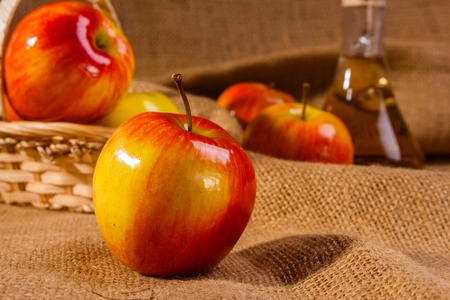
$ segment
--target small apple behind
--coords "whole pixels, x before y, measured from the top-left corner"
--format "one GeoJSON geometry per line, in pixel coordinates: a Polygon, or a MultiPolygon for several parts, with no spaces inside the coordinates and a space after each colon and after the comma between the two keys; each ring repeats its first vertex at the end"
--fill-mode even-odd
{"type": "Polygon", "coordinates": [[[230,111],[233,116],[237,118],[241,125],[245,127],[252,121],[259,112],[268,106],[275,104],[286,103],[293,103],[297,101],[289,94],[271,87],[262,83],[254,82],[242,82],[240,83],[236,83],[230,86],[220,94],[217,100],[217,105],[230,111]]]}
{"type": "Polygon", "coordinates": [[[100,118],[111,111],[117,103],[127,92],[132,79],[134,68],[134,56],[128,40],[112,22],[98,10],[87,4],[79,1],[70,2],[54,2],[37,7],[24,17],[13,30],[5,50],[4,63],[4,81],[11,107],[22,119],[37,121],[64,121],[82,123],[89,123],[100,118]]]}
{"type": "Polygon", "coordinates": [[[122,98],[114,109],[114,110],[98,121],[94,124],[109,127],[117,127],[131,117],[143,112],[148,112],[152,111],[157,112],[180,113],[179,109],[173,101],[169,97],[162,93],[158,92],[130,92],[122,98]]]}
{"type": "Polygon", "coordinates": [[[302,161],[320,162],[342,164],[352,164],[354,154],[353,145],[349,131],[342,121],[334,115],[306,104],[306,93],[309,87],[305,85],[303,97],[303,103],[285,103],[270,106],[263,110],[248,126],[245,130],[242,143],[244,148],[249,150],[284,159],[302,161]]]}
{"type": "Polygon", "coordinates": [[[182,96],[187,115],[155,112],[142,113],[129,119],[119,126],[104,146],[96,164],[93,181],[95,214],[100,231],[107,246],[115,257],[128,267],[142,274],[162,277],[194,274],[212,270],[231,250],[245,229],[252,213],[256,195],[256,179],[252,163],[243,149],[231,135],[218,125],[208,120],[191,116],[185,93],[181,85],[181,74],[175,74],[174,78],[182,96]]]}

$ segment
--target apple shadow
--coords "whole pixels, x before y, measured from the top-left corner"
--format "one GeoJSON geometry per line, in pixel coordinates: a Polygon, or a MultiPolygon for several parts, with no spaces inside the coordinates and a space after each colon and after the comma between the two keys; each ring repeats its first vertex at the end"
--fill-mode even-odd
{"type": "MultiPolygon", "coordinates": [[[[230,253],[218,266],[208,273],[188,276],[165,278],[164,280],[175,280],[174,284],[183,284],[191,281],[226,282],[271,287],[285,287],[294,286],[306,278],[324,270],[342,257],[355,240],[347,236],[341,235],[294,235],[259,244],[242,250],[230,253]]],[[[50,242],[51,246],[44,245],[32,253],[25,251],[21,253],[23,260],[23,266],[20,271],[26,273],[46,274],[58,282],[64,282],[69,286],[81,286],[94,294],[112,298],[142,294],[151,295],[154,283],[163,279],[143,276],[127,268],[115,259],[99,238],[86,238],[84,239],[69,239],[59,242],[50,242]],[[108,290],[112,286],[117,287],[121,291],[108,290]],[[121,284],[117,282],[118,278],[126,279],[121,284]]]]}
{"type": "Polygon", "coordinates": [[[295,235],[257,245],[250,248],[232,253],[217,267],[207,276],[216,279],[238,282],[246,284],[259,285],[286,286],[293,285],[313,274],[316,273],[337,261],[353,243],[353,239],[347,236],[339,235],[295,235]]]}

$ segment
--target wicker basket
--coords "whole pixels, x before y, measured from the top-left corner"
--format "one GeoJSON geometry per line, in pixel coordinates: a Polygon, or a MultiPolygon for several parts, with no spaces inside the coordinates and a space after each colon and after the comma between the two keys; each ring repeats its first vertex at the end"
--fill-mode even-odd
{"type": "MultiPolygon", "coordinates": [[[[31,205],[42,209],[65,210],[89,213],[93,213],[92,198],[92,176],[98,156],[104,144],[114,129],[98,126],[56,122],[30,122],[26,121],[10,122],[0,121],[0,201],[8,204],[31,205]]],[[[0,0],[0,57],[2,60],[6,42],[5,38],[20,0],[0,0]]],[[[108,16],[121,28],[113,8],[108,0],[90,0],[89,2],[96,8],[101,10],[108,16]]],[[[0,99],[3,99],[4,86],[2,82],[0,99]]]]}

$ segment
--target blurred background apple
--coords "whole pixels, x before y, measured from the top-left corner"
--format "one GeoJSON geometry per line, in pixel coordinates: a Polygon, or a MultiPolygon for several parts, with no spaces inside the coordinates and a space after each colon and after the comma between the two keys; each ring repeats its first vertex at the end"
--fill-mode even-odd
{"type": "Polygon", "coordinates": [[[296,102],[295,98],[289,94],[262,83],[256,82],[239,82],[241,83],[236,83],[230,86],[220,94],[217,100],[217,105],[229,110],[233,116],[237,118],[243,127],[246,127],[257,114],[263,109],[270,105],[288,102],[296,102]]]}
{"type": "Polygon", "coordinates": [[[134,93],[129,93],[123,97],[113,111],[95,123],[95,124],[110,127],[117,127],[131,117],[140,113],[153,111],[154,112],[180,113],[179,109],[171,99],[163,93],[157,92],[136,92],[134,93]]]}
{"type": "Polygon", "coordinates": [[[353,144],[348,129],[341,120],[332,114],[311,106],[300,103],[285,103],[270,106],[265,109],[249,124],[244,133],[243,144],[244,148],[272,156],[292,160],[346,164],[353,164],[353,144]]]}

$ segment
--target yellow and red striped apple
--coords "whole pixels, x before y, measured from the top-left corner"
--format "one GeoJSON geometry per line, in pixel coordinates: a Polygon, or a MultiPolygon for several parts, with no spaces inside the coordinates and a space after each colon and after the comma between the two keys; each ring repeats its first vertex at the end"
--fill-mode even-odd
{"type": "MultiPolygon", "coordinates": [[[[208,120],[191,116],[187,105],[187,115],[155,112],[143,113],[133,117],[120,125],[106,143],[97,161],[93,179],[94,195],[94,207],[98,225],[107,246],[115,257],[125,265],[142,274],[156,276],[168,276],[194,274],[208,271],[218,264],[232,249],[245,229],[252,213],[256,194],[256,180],[252,164],[242,147],[223,128],[208,120]]],[[[181,85],[181,77],[178,73],[175,78],[181,85]]]]}
{"type": "Polygon", "coordinates": [[[297,103],[285,103],[271,106],[265,109],[249,124],[244,133],[243,142],[244,148],[272,156],[285,159],[303,161],[322,162],[342,164],[349,164],[353,163],[353,144],[348,129],[340,119],[332,114],[308,105],[297,103]]]}
{"type": "Polygon", "coordinates": [[[296,102],[295,98],[289,94],[271,87],[265,84],[257,82],[239,82],[230,86],[220,94],[217,100],[217,105],[230,111],[233,116],[237,118],[241,125],[245,127],[251,122],[259,112],[268,106],[275,104],[296,102]]]}
{"type": "Polygon", "coordinates": [[[37,7],[23,18],[14,29],[7,44],[4,60],[4,80],[11,106],[22,119],[40,121],[65,121],[83,123],[88,123],[100,118],[112,110],[118,101],[127,93],[134,72],[134,56],[130,45],[126,38],[110,20],[99,11],[87,4],[77,1],[70,2],[54,2],[37,7]]]}

